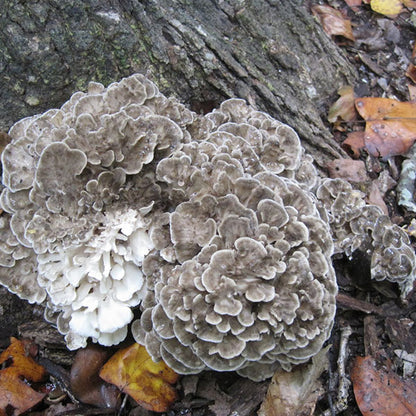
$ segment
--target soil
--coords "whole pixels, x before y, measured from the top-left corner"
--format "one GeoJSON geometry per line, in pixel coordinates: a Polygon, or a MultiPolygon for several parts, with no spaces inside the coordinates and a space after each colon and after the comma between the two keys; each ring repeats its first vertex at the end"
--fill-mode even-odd
{"type": "MultiPolygon", "coordinates": [[[[327,343],[332,345],[330,352],[330,369],[321,377],[326,391],[318,402],[314,414],[338,414],[346,416],[361,415],[350,386],[344,399],[347,407],[340,412],[336,412],[339,376],[337,364],[341,334],[349,326],[353,331],[348,340],[348,352],[345,360],[347,378],[355,357],[367,355],[380,356],[390,361],[392,370],[403,376],[403,360],[394,352],[398,349],[413,354],[416,331],[416,294],[412,293],[405,303],[401,299],[395,285],[375,283],[370,281],[368,259],[356,255],[353,259],[337,258],[335,263],[340,291],[337,316],[331,338],[327,343]]],[[[353,86],[357,97],[367,96],[396,98],[401,101],[410,101],[408,85],[411,81],[406,77],[405,72],[411,60],[412,50],[416,32],[415,20],[416,12],[407,11],[393,19],[374,13],[367,4],[353,10],[342,0],[328,1],[308,1],[308,6],[325,4],[334,7],[352,21],[355,43],[339,36],[333,39],[342,49],[359,74],[359,82],[353,86]]],[[[67,374],[75,355],[66,350],[61,335],[41,320],[42,311],[8,293],[4,288],[0,288],[0,295],[5,301],[0,315],[3,325],[0,329],[0,349],[6,348],[10,336],[28,337],[34,339],[39,348],[39,355],[51,375],[50,384],[63,392],[60,400],[44,402],[31,411],[28,415],[70,415],[115,414],[136,416],[157,414],[140,408],[126,396],[121,396],[122,404],[118,412],[113,409],[105,410],[74,402],[68,392],[67,374]],[[13,320],[7,321],[7,316],[17,312],[13,320]],[[19,327],[15,327],[16,320],[21,323],[19,327]]],[[[207,372],[200,375],[183,377],[178,385],[180,398],[166,415],[172,416],[200,416],[255,415],[264,397],[270,381],[255,383],[233,374],[207,372]]],[[[403,158],[397,157],[387,161],[374,160],[363,152],[361,158],[365,163],[371,177],[378,176],[385,170],[395,179],[403,158]]],[[[405,211],[396,204],[395,190],[391,189],[384,197],[392,220],[402,226],[408,225],[413,215],[405,211]]],[[[343,131],[333,130],[334,140],[342,142],[348,132],[363,129],[365,124],[358,122],[345,125],[343,131]]],[[[326,103],[328,109],[337,98],[333,96],[333,100],[326,103]]]]}

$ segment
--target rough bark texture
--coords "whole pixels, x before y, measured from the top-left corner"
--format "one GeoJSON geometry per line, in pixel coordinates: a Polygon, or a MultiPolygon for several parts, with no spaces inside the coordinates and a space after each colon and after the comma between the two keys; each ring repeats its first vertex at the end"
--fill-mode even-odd
{"type": "Polygon", "coordinates": [[[0,108],[0,129],[7,130],[18,119],[61,105],[76,90],[85,89],[88,82],[94,80],[107,84],[135,72],[147,73],[159,86],[164,93],[175,96],[195,109],[209,108],[230,97],[240,97],[295,128],[303,139],[307,149],[313,153],[318,164],[322,166],[340,153],[321,120],[326,102],[335,97],[337,89],[354,78],[353,71],[339,50],[323,31],[300,0],[108,0],[2,0],[0,11],[0,108]]]}

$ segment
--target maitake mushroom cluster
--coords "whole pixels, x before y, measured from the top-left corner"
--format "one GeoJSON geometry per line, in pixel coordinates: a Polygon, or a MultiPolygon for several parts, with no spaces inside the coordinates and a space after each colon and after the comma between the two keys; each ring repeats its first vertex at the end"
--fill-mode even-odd
{"type": "Polygon", "coordinates": [[[331,258],[334,252],[350,254],[358,249],[372,256],[372,274],[375,279],[386,279],[399,283],[404,297],[412,289],[416,265],[415,256],[405,233],[374,207],[366,205],[362,195],[342,180],[320,180],[295,131],[238,99],[226,100],[218,110],[204,116],[191,112],[175,100],[162,95],[154,84],[141,75],[134,75],[106,88],[91,82],[87,93],[77,92],[61,108],[21,120],[10,129],[11,142],[2,153],[3,177],[0,204],[4,212],[0,218],[0,283],[29,302],[44,303],[46,318],[55,322],[72,350],[84,346],[88,338],[107,346],[124,340],[136,306],[140,316],[132,325],[132,333],[155,360],[161,359],[182,375],[204,370],[235,371],[256,381],[271,376],[277,368],[305,362],[320,350],[331,330],[335,312],[336,280],[331,258]]]}

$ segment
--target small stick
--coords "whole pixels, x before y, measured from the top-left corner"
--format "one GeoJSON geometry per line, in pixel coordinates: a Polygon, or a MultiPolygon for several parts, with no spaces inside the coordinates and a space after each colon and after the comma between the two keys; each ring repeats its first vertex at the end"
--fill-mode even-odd
{"type": "Polygon", "coordinates": [[[373,313],[380,315],[384,314],[381,308],[368,302],[356,299],[347,295],[338,292],[336,299],[338,306],[346,309],[350,309],[360,311],[368,314],[373,313]]]}
{"type": "Polygon", "coordinates": [[[352,333],[352,330],[350,326],[344,326],[341,330],[339,353],[337,361],[338,375],[339,382],[338,385],[338,392],[336,401],[334,405],[329,409],[322,413],[322,416],[332,416],[339,413],[343,411],[348,408],[349,389],[351,382],[348,378],[345,372],[345,368],[348,356],[348,340],[352,333]]]}

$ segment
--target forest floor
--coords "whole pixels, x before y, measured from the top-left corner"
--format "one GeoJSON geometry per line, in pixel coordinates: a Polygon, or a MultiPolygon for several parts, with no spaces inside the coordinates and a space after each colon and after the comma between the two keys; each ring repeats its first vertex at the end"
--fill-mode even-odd
{"type": "MultiPolygon", "coordinates": [[[[362,259],[357,258],[346,263],[341,259],[336,268],[340,292],[335,328],[330,341],[332,358],[329,386],[333,375],[338,383],[340,374],[336,362],[340,352],[340,339],[349,339],[345,358],[347,382],[345,408],[341,415],[382,414],[393,416],[403,414],[415,414],[416,392],[413,379],[416,375],[414,359],[416,334],[416,295],[413,291],[404,303],[394,286],[371,282],[362,259]],[[367,385],[356,375],[358,371],[369,371],[376,382],[367,385]],[[356,359],[363,356],[371,357],[374,373],[366,365],[370,362],[356,359]],[[388,399],[392,402],[391,406],[386,403],[388,399]],[[379,394],[373,390],[379,388],[379,394]],[[360,404],[361,413],[356,403],[360,404]],[[406,410],[401,407],[404,402],[406,410]]],[[[403,8],[401,14],[390,16],[375,12],[370,5],[360,1],[309,1],[309,6],[321,20],[326,30],[345,53],[359,75],[357,85],[351,85],[353,92],[352,101],[361,97],[380,97],[398,100],[403,103],[415,102],[414,88],[415,84],[414,67],[415,62],[416,14],[414,7],[409,9],[403,8]],[[328,12],[341,20],[327,19],[322,15],[328,12]],[[333,35],[338,30],[341,35],[333,35]],[[329,8],[336,10],[333,14],[329,8]]],[[[358,160],[364,162],[367,178],[376,181],[383,176],[392,180],[379,205],[386,204],[384,208],[394,223],[410,231],[415,215],[398,204],[396,185],[400,177],[403,154],[377,158],[364,148],[356,150],[345,143],[350,135],[364,130],[365,122],[360,117],[348,112],[347,99],[338,101],[339,106],[328,103],[334,112],[330,123],[335,139],[358,160]]],[[[354,182],[354,176],[347,165],[343,177],[354,182]]],[[[416,111],[413,107],[412,143],[416,135],[414,119],[416,111]]],[[[317,405],[329,404],[335,414],[334,404],[323,401],[317,405]]],[[[336,400],[336,394],[329,388],[329,397],[336,400]]],[[[388,8],[399,1],[383,2],[388,8]]],[[[415,247],[415,239],[410,232],[412,243],[415,247]]]]}
{"type": "MultiPolygon", "coordinates": [[[[353,391],[351,371],[369,364],[359,361],[357,357],[372,357],[375,368],[375,377],[380,377],[379,390],[400,410],[398,403],[409,402],[408,414],[415,414],[416,396],[403,396],[404,391],[411,395],[414,390],[413,379],[416,374],[416,294],[412,293],[406,301],[401,300],[398,288],[390,284],[372,283],[366,259],[354,258],[350,261],[340,258],[335,261],[340,291],[337,315],[329,344],[329,368],[321,375],[322,391],[315,398],[312,408],[316,405],[315,410],[298,414],[358,416],[365,413],[359,410],[353,391]]],[[[412,54],[416,37],[416,11],[405,9],[397,16],[393,17],[374,12],[368,3],[351,8],[344,0],[304,2],[321,19],[324,11],[313,7],[327,6],[340,13],[338,21],[326,20],[327,31],[332,32],[334,41],[341,47],[359,75],[358,83],[351,86],[355,97],[385,97],[411,103],[414,81],[406,74],[415,58],[412,54]],[[352,37],[347,26],[342,25],[350,20],[352,37]]],[[[33,339],[42,357],[41,363],[50,374],[47,398],[26,414],[55,416],[116,414],[134,416],[149,416],[157,413],[143,409],[125,395],[119,396],[119,410],[98,408],[92,405],[81,405],[73,398],[68,385],[69,369],[74,359],[74,354],[66,350],[61,335],[43,322],[41,311],[10,295],[4,288],[0,288],[0,296],[9,298],[2,311],[2,326],[0,330],[0,349],[4,350],[9,343],[9,335],[33,339]],[[16,322],[21,323],[16,334],[16,322]]],[[[179,382],[179,397],[167,415],[200,416],[247,416],[256,414],[270,385],[270,380],[258,384],[233,374],[206,372],[201,375],[183,377],[179,382]]],[[[415,215],[397,204],[395,185],[399,176],[404,155],[397,155],[382,159],[369,155],[365,149],[360,149],[358,159],[364,162],[370,183],[381,177],[391,184],[383,196],[385,207],[393,222],[404,228],[409,227],[415,215]]],[[[336,122],[325,121],[333,131],[334,139],[341,143],[347,138],[349,133],[364,130],[365,123],[357,114],[349,121],[343,120],[345,108],[341,107],[336,122]]],[[[372,393],[356,379],[354,387],[364,395],[372,393]]],[[[384,404],[373,394],[368,404],[376,409],[384,404]]],[[[262,416],[277,416],[284,413],[274,413],[266,408],[262,416]]],[[[327,104],[328,112],[339,97],[333,97],[327,104]]],[[[85,379],[85,389],[92,380],[85,379]]],[[[104,401],[101,396],[95,403],[104,401]]],[[[414,238],[411,234],[412,243],[416,246],[414,238]]]]}

